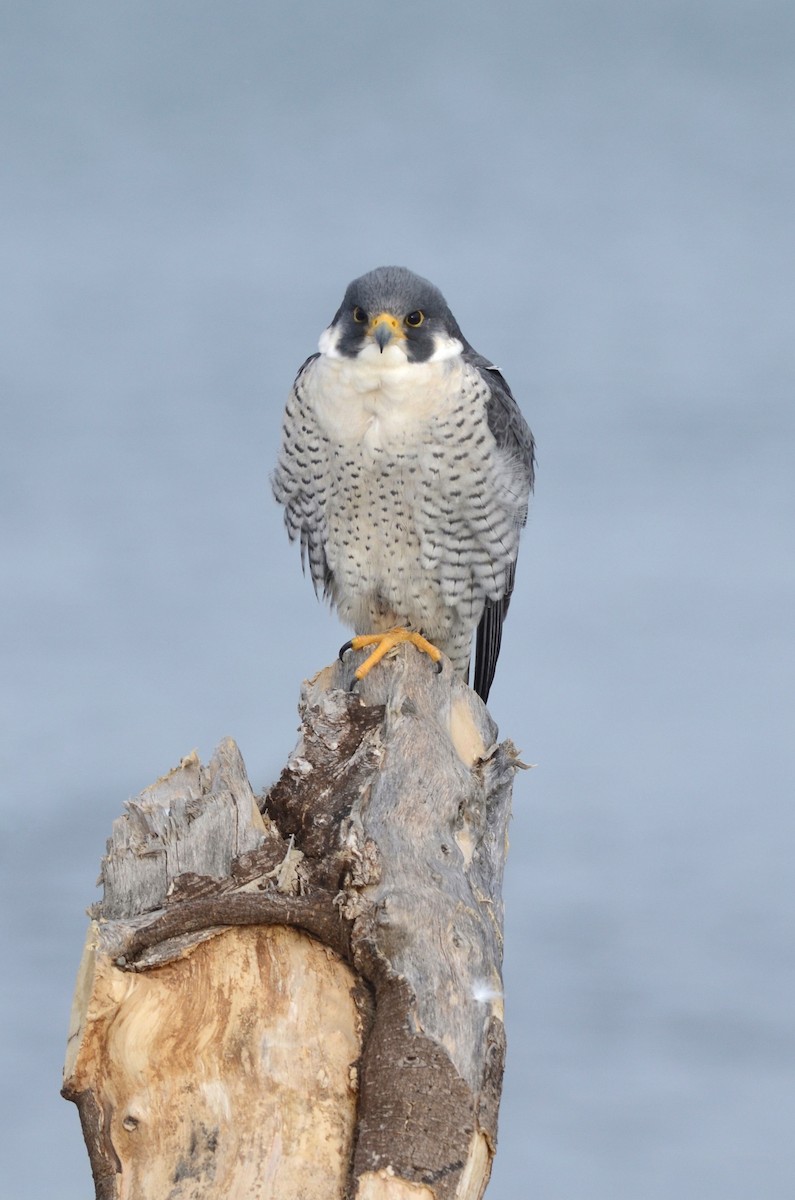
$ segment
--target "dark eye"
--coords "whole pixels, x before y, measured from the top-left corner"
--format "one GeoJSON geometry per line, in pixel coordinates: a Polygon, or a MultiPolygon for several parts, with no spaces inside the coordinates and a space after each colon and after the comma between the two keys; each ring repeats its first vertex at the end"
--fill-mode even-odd
{"type": "Polygon", "coordinates": [[[408,314],[405,318],[405,323],[409,326],[413,328],[419,327],[424,322],[424,312],[417,310],[408,314]]]}
{"type": "Polygon", "coordinates": [[[357,306],[353,310],[353,318],[356,323],[366,323],[368,319],[367,314],[361,307],[357,306]]]}

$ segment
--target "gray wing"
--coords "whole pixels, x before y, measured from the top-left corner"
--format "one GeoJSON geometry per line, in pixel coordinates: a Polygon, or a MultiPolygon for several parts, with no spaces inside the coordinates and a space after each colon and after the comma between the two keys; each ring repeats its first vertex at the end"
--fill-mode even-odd
{"type": "Polygon", "coordinates": [[[276,500],[284,506],[284,519],[290,540],[300,540],[302,565],[305,570],[308,563],[315,593],[326,597],[331,589],[333,578],[325,553],[326,532],[324,511],[329,478],[328,445],[303,399],[303,379],[319,355],[315,354],[307,359],[298,372],[285,412],[282,433],[282,442],[276,469],[272,478],[272,489],[276,500]]]}
{"type": "MultiPolygon", "coordinates": [[[[528,500],[534,484],[535,448],[533,436],[512,394],[509,386],[497,368],[467,346],[464,356],[480,373],[488,385],[490,394],[487,406],[488,425],[499,447],[514,456],[526,483],[528,500]]],[[[501,645],[503,625],[509,606],[514,583],[516,558],[507,571],[505,591],[501,597],[487,601],[477,629],[473,687],[486,703],[493,680],[501,645]]],[[[520,516],[520,524],[524,526],[527,516],[526,502],[520,516]]]]}

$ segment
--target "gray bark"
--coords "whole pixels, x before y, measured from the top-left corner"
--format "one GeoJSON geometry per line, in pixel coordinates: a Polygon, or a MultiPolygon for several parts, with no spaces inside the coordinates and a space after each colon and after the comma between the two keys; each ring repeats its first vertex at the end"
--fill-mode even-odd
{"type": "Polygon", "coordinates": [[[150,1197],[153,1187],[173,1198],[253,1197],[463,1200],[482,1196],[493,1160],[505,1048],[502,995],[502,881],[516,752],[510,742],[496,744],[497,730],[481,701],[446,666],[441,676],[411,647],[404,647],[349,692],[354,662],[336,663],[303,686],[300,740],[275,786],[257,801],[234,742],[224,741],[206,769],[193,756],[138,797],[115,823],[102,868],[103,900],[91,910],[92,924],[77,988],[63,1094],[78,1103],[99,1197],[150,1197]],[[215,1037],[218,1065],[202,1069],[212,1076],[213,1120],[187,1069],[169,1062],[166,1044],[184,1067],[215,1037]],[[247,1074],[243,1068],[256,1029],[257,1045],[294,1047],[282,1077],[273,1054],[247,1074]],[[166,1037],[153,1015],[177,996],[187,1019],[166,1037]],[[247,1008],[230,1015],[229,979],[249,979],[247,1008]],[[111,1063],[107,1046],[121,1028],[130,1034],[111,1063]],[[192,1011],[199,979],[207,999],[198,1015],[192,1011]],[[182,1118],[171,1137],[167,1115],[177,1103],[182,1118]],[[216,1110],[219,1087],[225,1096],[221,1119],[216,1110]],[[140,1073],[153,1075],[142,1091],[140,1073]],[[294,991],[282,1012],[286,986],[294,991]]]}

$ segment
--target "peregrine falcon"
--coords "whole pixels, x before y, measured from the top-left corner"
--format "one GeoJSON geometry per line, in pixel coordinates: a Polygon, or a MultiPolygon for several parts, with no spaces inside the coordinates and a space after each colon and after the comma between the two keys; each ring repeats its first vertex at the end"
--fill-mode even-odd
{"type": "Polygon", "coordinates": [[[439,289],[403,267],[381,267],[352,281],[316,352],[300,368],[286,407],[282,444],[273,481],[274,496],[283,505],[289,538],[300,540],[303,564],[308,563],[315,591],[331,600],[343,621],[354,629],[353,649],[381,643],[357,674],[358,679],[398,640],[412,640],[438,661],[441,650],[467,679],[473,631],[477,631],[473,688],[486,701],[493,678],[512,590],[520,533],[525,523],[534,474],[534,439],[500,371],[468,344],[439,289]]]}

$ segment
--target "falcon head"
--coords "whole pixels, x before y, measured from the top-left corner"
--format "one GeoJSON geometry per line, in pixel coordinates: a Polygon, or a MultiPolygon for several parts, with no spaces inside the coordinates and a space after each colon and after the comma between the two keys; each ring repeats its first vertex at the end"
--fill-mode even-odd
{"type": "Polygon", "coordinates": [[[380,267],[353,281],[348,287],[340,307],[320,340],[320,352],[331,357],[363,358],[380,361],[383,365],[439,361],[460,354],[466,342],[441,292],[428,281],[402,267],[380,267]]]}

